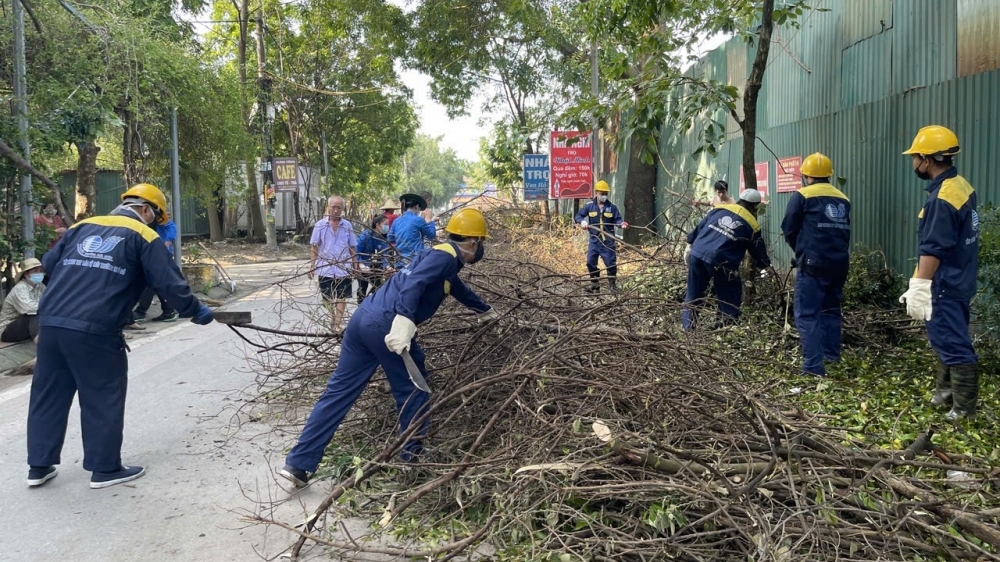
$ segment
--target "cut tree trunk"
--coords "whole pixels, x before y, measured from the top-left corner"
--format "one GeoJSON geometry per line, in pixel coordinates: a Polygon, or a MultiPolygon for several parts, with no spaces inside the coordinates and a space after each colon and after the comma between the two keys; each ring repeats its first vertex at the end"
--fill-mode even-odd
{"type": "MultiPolygon", "coordinates": [[[[657,169],[655,164],[646,164],[641,158],[646,139],[634,133],[630,142],[630,151],[624,200],[624,213],[623,220],[637,226],[643,226],[652,225],[656,215],[655,202],[656,175],[657,169]]],[[[644,230],[638,229],[624,229],[623,238],[628,244],[640,245],[644,230]]]]}
{"type": "Polygon", "coordinates": [[[78,220],[96,215],[97,196],[96,187],[96,164],[97,156],[101,149],[92,142],[75,142],[78,153],[78,160],[76,174],[76,190],[77,194],[75,215],[78,220]]]}
{"type": "Polygon", "coordinates": [[[225,238],[221,219],[220,221],[219,207],[217,203],[217,198],[213,196],[214,197],[210,197],[206,205],[206,211],[208,216],[210,232],[210,240],[213,242],[217,242],[221,241],[225,238]]]}

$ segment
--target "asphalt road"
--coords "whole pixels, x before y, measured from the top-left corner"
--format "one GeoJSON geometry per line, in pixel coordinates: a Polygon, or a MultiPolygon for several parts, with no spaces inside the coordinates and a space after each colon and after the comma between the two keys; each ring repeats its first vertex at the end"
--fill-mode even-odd
{"type": "MultiPolygon", "coordinates": [[[[289,532],[246,522],[247,513],[274,513],[288,521],[316,505],[326,492],[320,485],[292,495],[274,473],[295,436],[277,434],[243,407],[257,390],[240,342],[228,328],[216,323],[203,327],[184,321],[159,326],[132,339],[123,462],[147,466],[147,475],[131,483],[94,491],[88,488],[90,473],[83,470],[79,412],[74,403],[58,477],[38,489],[26,487],[25,427],[30,379],[19,381],[0,392],[0,492],[6,523],[0,526],[0,560],[35,561],[245,561],[278,556],[293,542],[289,532]]],[[[252,310],[255,324],[278,326],[278,310],[287,318],[289,311],[283,308],[288,294],[266,285],[301,266],[302,262],[235,267],[231,273],[246,285],[265,287],[224,307],[228,310],[252,310]]],[[[316,289],[303,279],[288,288],[302,295],[314,293],[316,289]]],[[[348,521],[349,527],[362,530],[364,522],[348,521]]]]}

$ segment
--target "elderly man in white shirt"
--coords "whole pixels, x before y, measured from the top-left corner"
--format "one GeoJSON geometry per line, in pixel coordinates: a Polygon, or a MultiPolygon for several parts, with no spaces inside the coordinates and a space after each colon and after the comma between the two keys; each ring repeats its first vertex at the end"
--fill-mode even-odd
{"type": "Polygon", "coordinates": [[[21,264],[21,270],[14,280],[16,284],[4,301],[0,313],[0,342],[20,342],[35,339],[38,333],[38,306],[45,287],[43,283],[44,273],[40,261],[30,257],[21,264]]]}

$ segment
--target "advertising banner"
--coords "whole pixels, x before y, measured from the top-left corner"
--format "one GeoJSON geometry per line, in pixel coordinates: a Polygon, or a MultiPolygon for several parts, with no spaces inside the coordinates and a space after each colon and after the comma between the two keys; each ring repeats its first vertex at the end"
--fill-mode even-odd
{"type": "Polygon", "coordinates": [[[802,161],[802,156],[794,156],[777,160],[776,175],[776,189],[777,193],[795,192],[801,188],[801,181],[800,168],[802,161]]]}
{"type": "Polygon", "coordinates": [[[548,199],[550,178],[548,155],[542,154],[528,154],[523,156],[523,174],[524,196],[524,201],[536,201],[548,199]]]}
{"type": "Polygon", "coordinates": [[[556,199],[593,198],[593,161],[592,138],[590,131],[553,131],[550,135],[550,198],[556,199]]]}
{"type": "Polygon", "coordinates": [[[276,157],[272,159],[273,183],[277,192],[297,192],[299,188],[298,179],[297,158],[291,157],[276,157]]]}
{"type": "MultiPolygon", "coordinates": [[[[755,163],[755,173],[758,189],[761,192],[762,202],[767,202],[768,198],[769,188],[768,182],[769,178],[769,162],[763,162],[755,163]]],[[[740,194],[746,189],[746,184],[742,165],[739,168],[740,194]]]]}

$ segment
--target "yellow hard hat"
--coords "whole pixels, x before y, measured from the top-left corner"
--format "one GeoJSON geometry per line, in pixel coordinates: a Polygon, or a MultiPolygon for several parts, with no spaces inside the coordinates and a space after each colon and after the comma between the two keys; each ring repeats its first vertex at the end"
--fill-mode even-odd
{"type": "Polygon", "coordinates": [[[920,129],[914,139],[910,148],[901,154],[906,155],[915,154],[933,156],[952,156],[960,152],[959,141],[956,134],[948,128],[937,125],[931,125],[920,129]]]}
{"type": "Polygon", "coordinates": [[[448,222],[445,231],[452,234],[469,237],[484,238],[488,237],[488,232],[486,220],[482,212],[476,209],[470,208],[464,208],[455,213],[448,222]]]}
{"type": "Polygon", "coordinates": [[[807,157],[800,166],[800,175],[815,178],[830,178],[833,174],[833,166],[830,158],[818,152],[807,157]]]}
{"type": "Polygon", "coordinates": [[[121,200],[124,201],[128,198],[138,198],[147,202],[157,209],[157,222],[162,225],[166,223],[169,219],[167,209],[166,199],[162,191],[154,185],[145,183],[141,183],[133,186],[121,195],[121,200]]]}
{"type": "Polygon", "coordinates": [[[606,193],[610,191],[609,184],[603,180],[599,180],[595,186],[595,190],[598,192],[604,192],[606,193]]]}

